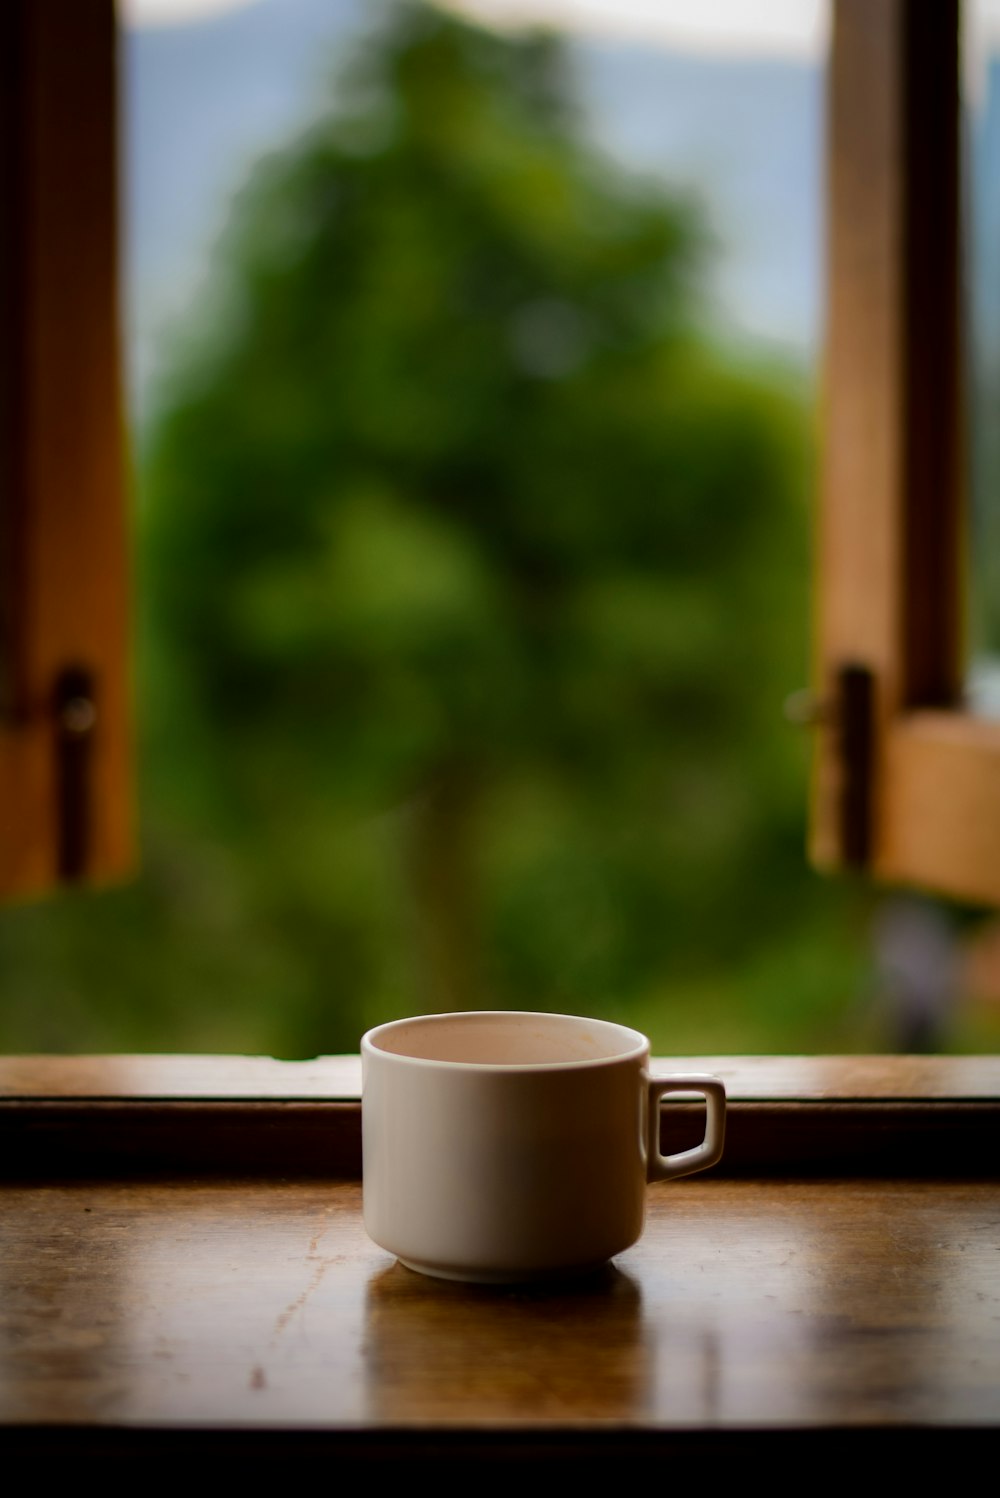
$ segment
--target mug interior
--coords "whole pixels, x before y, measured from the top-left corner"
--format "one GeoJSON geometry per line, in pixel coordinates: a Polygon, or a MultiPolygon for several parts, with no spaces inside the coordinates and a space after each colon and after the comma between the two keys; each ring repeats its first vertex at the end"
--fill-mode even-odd
{"type": "Polygon", "coordinates": [[[423,1016],[391,1023],[370,1032],[365,1038],[376,1050],[427,1061],[493,1066],[546,1066],[590,1063],[643,1053],[648,1043],[642,1033],[605,1021],[572,1016],[500,1011],[485,1011],[423,1016]]]}

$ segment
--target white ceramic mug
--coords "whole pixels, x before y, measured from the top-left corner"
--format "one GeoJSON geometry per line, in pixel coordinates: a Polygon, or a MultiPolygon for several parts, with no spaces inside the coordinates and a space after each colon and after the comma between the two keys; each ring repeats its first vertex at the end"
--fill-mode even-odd
{"type": "Polygon", "coordinates": [[[370,1237],[412,1269],[443,1278],[490,1282],[509,1282],[597,1266],[635,1243],[643,1229],[647,1182],[676,1178],[715,1164],[722,1154],[726,1097],[722,1080],[705,1074],[649,1076],[649,1040],[629,1027],[593,1019],[530,1012],[484,1011],[424,1016],[392,1022],[371,1030],[362,1038],[364,1219],[370,1237]],[[705,1140],[693,1149],[664,1157],[659,1148],[659,1098],[678,1091],[702,1094],[707,1104],[705,1140]]]}

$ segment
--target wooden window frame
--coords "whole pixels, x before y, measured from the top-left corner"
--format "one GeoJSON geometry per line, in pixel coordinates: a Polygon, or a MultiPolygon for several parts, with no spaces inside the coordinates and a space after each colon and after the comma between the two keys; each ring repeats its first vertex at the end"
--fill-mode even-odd
{"type": "Polygon", "coordinates": [[[37,895],[60,883],[116,879],[133,865],[129,686],[128,531],[124,474],[125,442],[120,368],[118,250],[117,50],[114,0],[9,0],[0,13],[0,192],[6,210],[0,242],[0,897],[37,895]]]}
{"type": "Polygon", "coordinates": [[[963,377],[959,61],[959,0],[920,5],[903,0],[836,0],[829,78],[828,169],[828,312],[821,509],[818,540],[817,667],[820,726],[814,785],[811,852],[820,868],[858,866],[879,880],[917,886],[974,902],[1000,904],[1000,723],[977,717],[965,707],[963,602],[965,586],[963,377]]]}
{"type": "MultiPolygon", "coordinates": [[[[1000,904],[1000,725],[963,709],[963,475],[958,58],[959,0],[921,6],[902,0],[835,0],[829,97],[829,294],[816,671],[823,710],[814,782],[811,854],[820,867],[859,866],[878,879],[922,886],[973,900],[1000,904]]],[[[0,255],[0,896],[39,893],[62,881],[117,878],[133,865],[128,647],[128,555],[119,341],[115,18],[112,0],[12,0],[0,21],[0,188],[12,208],[0,255]]]]}

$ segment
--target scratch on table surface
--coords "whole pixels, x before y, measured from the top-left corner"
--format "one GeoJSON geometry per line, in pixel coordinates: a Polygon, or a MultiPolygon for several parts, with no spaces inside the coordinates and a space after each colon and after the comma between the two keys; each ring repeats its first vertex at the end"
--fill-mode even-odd
{"type": "Polygon", "coordinates": [[[318,1251],[319,1244],[328,1229],[332,1207],[325,1207],[322,1214],[325,1219],[310,1240],[305,1257],[307,1262],[313,1262],[316,1266],[308,1283],[298,1296],[293,1299],[277,1317],[270,1345],[273,1347],[295,1317],[318,1288],[328,1268],[342,1256],[337,1255],[326,1258],[320,1258],[318,1251]]]}
{"type": "Polygon", "coordinates": [[[329,1218],[332,1212],[333,1208],[329,1206],[323,1209],[323,1217],[326,1219],[313,1235],[308,1246],[306,1256],[307,1259],[314,1259],[318,1251],[318,1244],[327,1231],[329,1226],[329,1218]]]}

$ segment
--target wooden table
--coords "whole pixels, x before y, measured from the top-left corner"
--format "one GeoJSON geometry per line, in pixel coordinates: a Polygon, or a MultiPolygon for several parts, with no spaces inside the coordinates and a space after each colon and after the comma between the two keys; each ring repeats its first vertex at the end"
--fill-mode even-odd
{"type": "MultiPolygon", "coordinates": [[[[1000,1198],[995,1173],[1000,1059],[691,1060],[728,1074],[734,1163],[706,1175],[650,1188],[648,1224],[641,1242],[594,1278],[554,1289],[484,1289],[430,1281],[405,1269],[368,1240],[361,1224],[355,1063],[343,1060],[297,1064],[174,1058],[0,1062],[0,1126],[6,1138],[0,1233],[0,1417],[5,1445],[69,1472],[89,1456],[117,1466],[154,1458],[157,1471],[183,1476],[193,1459],[260,1476],[312,1456],[335,1458],[338,1473],[431,1458],[449,1464],[553,1462],[591,1472],[641,1458],[669,1457],[670,1471],[778,1451],[847,1465],[877,1449],[973,1451],[1000,1427],[1000,1198]],[[196,1116],[211,1165],[196,1169],[190,1158],[196,1116]],[[799,1140],[768,1155],[765,1135],[783,1128],[799,1140]],[[322,1171],[316,1150],[325,1129],[334,1166],[322,1171]],[[267,1138],[266,1163],[251,1173],[247,1157],[267,1138]],[[145,1159],[124,1141],[131,1127],[146,1145],[145,1159]],[[803,1169],[801,1153],[811,1139],[814,1169],[803,1169]],[[272,1168],[284,1138],[285,1169],[272,1168]],[[119,1093],[105,1090],[116,1067],[119,1093]],[[876,1143],[864,1148],[864,1119],[876,1143]]],[[[687,1126],[683,1107],[669,1112],[670,1137],[687,1126]]]]}

